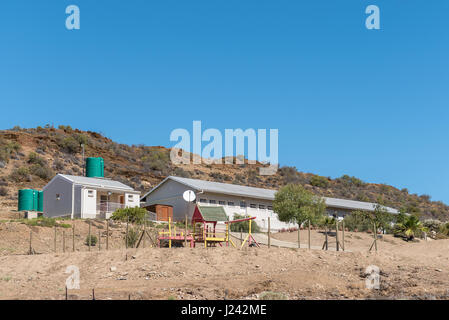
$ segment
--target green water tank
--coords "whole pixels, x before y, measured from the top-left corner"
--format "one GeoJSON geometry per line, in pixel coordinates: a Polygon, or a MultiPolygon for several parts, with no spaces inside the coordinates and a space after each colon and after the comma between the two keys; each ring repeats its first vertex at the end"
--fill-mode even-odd
{"type": "Polygon", "coordinates": [[[38,192],[37,190],[33,190],[33,211],[37,211],[38,207],[38,192]]]}
{"type": "Polygon", "coordinates": [[[39,212],[43,212],[43,202],[44,198],[43,198],[44,196],[43,191],[37,191],[38,198],[37,211],[39,212]]]}
{"type": "Polygon", "coordinates": [[[86,176],[89,177],[104,177],[104,162],[103,158],[99,157],[98,158],[94,157],[90,157],[86,159],[86,176]]]}
{"type": "Polygon", "coordinates": [[[21,189],[23,190],[19,190],[18,199],[18,210],[21,211],[33,211],[35,206],[35,190],[29,189],[21,189]]]}

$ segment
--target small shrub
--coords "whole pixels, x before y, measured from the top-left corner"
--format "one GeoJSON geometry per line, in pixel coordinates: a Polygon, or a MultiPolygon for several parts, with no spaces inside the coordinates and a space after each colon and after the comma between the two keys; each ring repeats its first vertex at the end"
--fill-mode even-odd
{"type": "Polygon", "coordinates": [[[52,170],[48,167],[47,162],[44,158],[41,157],[37,154],[33,152],[29,154],[27,159],[27,163],[31,165],[29,169],[30,173],[39,177],[45,180],[46,180],[50,179],[53,175],[53,174],[52,170]]]}
{"type": "Polygon", "coordinates": [[[371,228],[372,228],[372,225],[370,221],[361,212],[355,211],[344,217],[345,228],[346,228],[350,231],[356,231],[365,232],[371,228]]]}
{"type": "Polygon", "coordinates": [[[56,159],[53,164],[54,169],[58,171],[62,171],[65,167],[64,163],[58,159],[56,159]]]}
{"type": "Polygon", "coordinates": [[[259,296],[259,300],[287,300],[287,298],[283,293],[267,291],[266,292],[262,292],[259,296]]]}
{"type": "Polygon", "coordinates": [[[60,125],[59,124],[58,129],[62,130],[67,133],[72,133],[73,131],[72,127],[70,125],[64,126],[65,125],[60,125]]]}
{"type": "Polygon", "coordinates": [[[70,154],[74,154],[78,152],[80,149],[80,145],[78,141],[73,137],[71,136],[67,136],[69,137],[61,138],[63,137],[58,137],[56,141],[57,145],[64,151],[70,154]]]}
{"type": "Polygon", "coordinates": [[[335,180],[342,183],[347,186],[352,185],[359,187],[365,185],[365,181],[364,183],[361,179],[359,179],[353,176],[351,177],[348,175],[343,175],[343,176],[335,180]]]}
{"type": "Polygon", "coordinates": [[[38,217],[40,218],[29,220],[24,220],[24,223],[27,225],[32,226],[49,227],[53,227],[58,224],[55,222],[57,221],[53,218],[43,217],[38,217]]]}
{"type": "Polygon", "coordinates": [[[43,158],[38,155],[37,153],[33,152],[32,152],[28,155],[27,162],[29,164],[37,164],[41,166],[47,165],[47,161],[43,158]]]}
{"type": "Polygon", "coordinates": [[[328,187],[329,183],[329,181],[326,177],[315,175],[310,179],[310,184],[313,186],[324,188],[328,187]]]}
{"type": "Polygon", "coordinates": [[[296,184],[303,184],[309,182],[303,178],[299,173],[296,168],[297,167],[292,167],[284,166],[279,169],[279,172],[283,179],[284,184],[291,184],[289,183],[296,184]]]}
{"type": "Polygon", "coordinates": [[[180,177],[189,178],[191,177],[191,173],[181,168],[182,167],[177,167],[174,171],[174,175],[180,177]]]}
{"type": "Polygon", "coordinates": [[[125,234],[125,240],[127,244],[128,247],[134,248],[137,243],[139,235],[139,232],[137,228],[129,228],[128,232],[128,236],[127,239],[125,234]]]}
{"type": "Polygon", "coordinates": [[[156,149],[154,150],[150,150],[146,155],[142,157],[144,168],[157,171],[165,172],[166,168],[167,169],[170,162],[169,154],[167,151],[163,151],[156,149]]]}
{"type": "Polygon", "coordinates": [[[89,140],[88,136],[87,136],[84,134],[76,134],[75,137],[74,137],[77,142],[78,140],[79,145],[84,144],[86,146],[88,144],[89,140]]]}
{"type": "Polygon", "coordinates": [[[8,193],[8,189],[4,187],[0,187],[0,196],[7,196],[8,193]]]}
{"type": "MultiPolygon", "coordinates": [[[[243,222],[238,222],[230,224],[230,228],[232,232],[248,232],[249,230],[249,221],[241,221],[243,222]]],[[[256,220],[252,220],[251,225],[251,231],[255,233],[260,232],[260,228],[255,221],[256,220]]],[[[240,214],[235,214],[233,219],[236,220],[246,218],[250,217],[249,216],[239,215],[240,214]]]]}
{"type": "Polygon", "coordinates": [[[29,178],[30,173],[28,169],[24,167],[20,167],[20,168],[13,170],[11,174],[10,175],[10,179],[14,181],[15,182],[21,182],[30,181],[30,176],[29,178]]]}
{"type": "Polygon", "coordinates": [[[48,180],[54,175],[53,171],[45,164],[36,163],[31,166],[29,170],[30,173],[41,178],[41,179],[48,180]]]}
{"type": "Polygon", "coordinates": [[[89,238],[89,235],[88,235],[85,240],[85,245],[89,245],[89,241],[90,239],[90,244],[91,246],[95,246],[98,240],[96,236],[91,234],[89,238]]]}
{"type": "Polygon", "coordinates": [[[14,141],[10,142],[5,141],[4,139],[0,138],[0,161],[2,161],[6,163],[8,163],[10,159],[13,152],[17,153],[19,152],[21,148],[20,144],[14,141]]]}
{"type": "Polygon", "coordinates": [[[137,207],[133,207],[135,208],[129,208],[119,209],[114,212],[110,218],[116,221],[121,221],[125,222],[128,221],[131,223],[141,223],[144,221],[145,217],[147,214],[147,210],[143,208],[137,207]]]}

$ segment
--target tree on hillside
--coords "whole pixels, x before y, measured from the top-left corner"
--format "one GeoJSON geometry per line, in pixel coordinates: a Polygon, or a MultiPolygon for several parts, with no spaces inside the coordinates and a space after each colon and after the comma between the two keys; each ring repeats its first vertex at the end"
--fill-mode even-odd
{"type": "Polygon", "coordinates": [[[298,224],[299,226],[303,223],[309,220],[313,223],[318,222],[325,212],[325,205],[324,200],[320,197],[316,196],[301,185],[297,184],[288,184],[280,189],[275,195],[275,198],[273,204],[273,209],[278,215],[279,220],[285,222],[298,224]]]}
{"type": "MultiPolygon", "coordinates": [[[[391,227],[391,223],[392,223],[394,219],[393,215],[389,213],[383,203],[382,199],[378,198],[378,203],[375,204],[374,209],[373,211],[363,211],[359,213],[364,216],[367,221],[373,226],[375,226],[376,229],[380,228],[385,230],[391,227]]],[[[377,230],[373,231],[377,232],[377,230]]]]}

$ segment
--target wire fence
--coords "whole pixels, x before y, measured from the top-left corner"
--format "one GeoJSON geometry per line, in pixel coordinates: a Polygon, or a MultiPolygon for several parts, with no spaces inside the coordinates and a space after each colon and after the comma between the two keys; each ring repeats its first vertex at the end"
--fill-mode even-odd
{"type": "Polygon", "coordinates": [[[7,251],[12,254],[35,254],[76,252],[113,250],[131,248],[138,248],[155,247],[157,244],[157,230],[153,229],[155,216],[150,213],[144,223],[134,223],[119,221],[114,221],[110,219],[64,220],[51,227],[27,225],[15,226],[22,231],[21,228],[28,228],[29,232],[28,239],[23,237],[24,232],[18,232],[15,234],[22,234],[21,239],[15,239],[11,234],[9,246],[11,250],[7,251]]]}

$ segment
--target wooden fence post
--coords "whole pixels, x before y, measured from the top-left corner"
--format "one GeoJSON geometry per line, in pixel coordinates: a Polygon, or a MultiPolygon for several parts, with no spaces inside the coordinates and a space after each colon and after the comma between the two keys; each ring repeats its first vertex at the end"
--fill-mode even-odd
{"type": "Polygon", "coordinates": [[[110,249],[109,248],[109,220],[106,220],[106,229],[107,233],[106,244],[106,250],[110,249]]]}
{"type": "Polygon", "coordinates": [[[375,221],[374,224],[374,239],[375,247],[376,253],[378,249],[377,248],[377,227],[375,221]]]}
{"type": "Polygon", "coordinates": [[[91,251],[91,220],[89,220],[89,224],[88,235],[88,243],[89,251],[91,251]]]}
{"type": "Polygon", "coordinates": [[[98,234],[98,246],[100,252],[101,250],[101,232],[99,229],[98,234]]]}
{"type": "Polygon", "coordinates": [[[336,251],[339,251],[339,238],[338,234],[339,236],[338,223],[338,219],[336,219],[336,251]]]}
{"type": "Polygon", "coordinates": [[[298,223],[298,240],[297,238],[298,242],[298,248],[300,248],[300,233],[301,223],[298,223]]]}
{"type": "Polygon", "coordinates": [[[310,220],[309,218],[308,225],[308,248],[310,251],[311,247],[311,225],[310,220]]]}
{"type": "Polygon", "coordinates": [[[345,227],[344,218],[342,221],[342,248],[344,252],[345,250],[345,227]]]}
{"type": "Polygon", "coordinates": [[[271,220],[269,216],[268,219],[268,248],[271,248],[271,223],[270,219],[271,220]]]}
{"type": "Polygon", "coordinates": [[[142,247],[145,248],[145,243],[146,233],[147,219],[145,214],[145,216],[143,229],[142,242],[143,240],[142,247]]]}
{"type": "Polygon", "coordinates": [[[129,230],[128,232],[129,226],[129,217],[127,217],[126,231],[125,244],[127,250],[128,248],[128,234],[129,230]]]}
{"type": "Polygon", "coordinates": [[[65,232],[63,229],[62,237],[63,251],[64,254],[65,252],[65,232]]]}
{"type": "Polygon", "coordinates": [[[187,248],[187,230],[188,226],[187,213],[185,216],[185,232],[184,236],[185,240],[184,243],[184,247],[187,248]]]}
{"type": "Polygon", "coordinates": [[[57,228],[55,224],[54,231],[54,251],[56,254],[57,250],[56,243],[57,230],[56,228],[57,228]]]}
{"type": "Polygon", "coordinates": [[[30,255],[33,254],[32,241],[32,230],[30,229],[29,245],[29,253],[30,255]]]}
{"type": "Polygon", "coordinates": [[[72,230],[72,251],[75,252],[75,226],[73,223],[72,230]]]}

